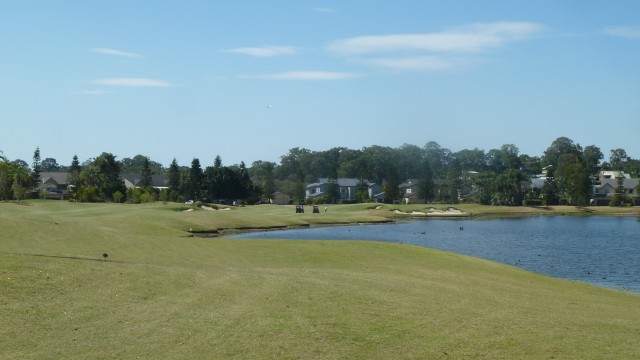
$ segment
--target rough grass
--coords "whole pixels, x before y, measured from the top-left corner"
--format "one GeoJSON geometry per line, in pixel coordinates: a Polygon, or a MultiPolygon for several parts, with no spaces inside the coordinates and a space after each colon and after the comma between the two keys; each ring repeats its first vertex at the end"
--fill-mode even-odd
{"type": "Polygon", "coordinates": [[[174,205],[71,204],[62,202],[34,202],[27,206],[0,202],[0,346],[2,359],[145,358],[329,359],[414,358],[441,359],[485,358],[490,359],[640,359],[640,296],[551,278],[486,261],[407,245],[365,242],[239,240],[189,237],[188,229],[260,227],[331,222],[384,220],[388,209],[370,210],[366,206],[330,207],[328,214],[295,214],[293,208],[259,206],[220,211],[199,210],[188,212],[165,211],[174,205]]]}

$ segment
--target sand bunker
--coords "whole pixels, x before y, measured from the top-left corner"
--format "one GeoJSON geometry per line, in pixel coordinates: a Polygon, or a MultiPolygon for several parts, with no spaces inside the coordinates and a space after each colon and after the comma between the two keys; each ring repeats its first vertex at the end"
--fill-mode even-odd
{"type": "Polygon", "coordinates": [[[393,210],[395,214],[400,214],[416,216],[453,216],[466,215],[465,213],[459,210],[454,208],[450,208],[446,210],[441,210],[433,208],[428,208],[427,212],[417,211],[406,212],[397,209],[393,210]]]}

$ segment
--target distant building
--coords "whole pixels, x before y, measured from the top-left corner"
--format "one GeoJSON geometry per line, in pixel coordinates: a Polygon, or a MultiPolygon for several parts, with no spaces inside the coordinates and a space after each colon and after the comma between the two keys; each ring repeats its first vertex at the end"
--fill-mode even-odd
{"type": "Polygon", "coordinates": [[[272,204],[281,205],[287,205],[291,204],[292,200],[290,196],[284,193],[280,192],[277,192],[272,195],[272,197],[270,201],[272,204]]]}
{"type": "MultiPolygon", "coordinates": [[[[141,188],[142,176],[138,174],[123,174],[122,177],[124,181],[126,188],[141,188]]],[[[151,175],[151,186],[159,190],[169,189],[168,180],[165,176],[161,175],[151,175]]]]}
{"type": "MultiPolygon", "coordinates": [[[[401,192],[402,201],[407,204],[425,204],[425,200],[423,196],[419,196],[421,179],[409,179],[398,186],[401,192]]],[[[434,199],[439,199],[446,198],[451,196],[451,186],[453,185],[453,181],[445,179],[433,179],[433,195],[434,199]]]]}
{"type": "Polygon", "coordinates": [[[598,178],[601,183],[604,180],[612,179],[616,179],[620,177],[622,177],[626,179],[631,179],[631,178],[630,174],[625,173],[621,171],[600,171],[598,174],[598,178]]]}
{"type": "Polygon", "coordinates": [[[68,186],[67,179],[68,173],[64,172],[40,172],[40,183],[41,181],[40,190],[44,191],[46,199],[59,199],[63,200],[65,196],[69,194],[68,190],[68,186]]]}
{"type": "MultiPolygon", "coordinates": [[[[609,198],[613,197],[617,189],[618,185],[617,179],[605,179],[601,181],[600,185],[594,185],[594,197],[605,197],[609,198]]],[[[629,195],[633,197],[638,197],[638,186],[640,179],[625,178],[623,181],[623,186],[624,196],[629,195]]]]}
{"type": "MultiPolygon", "coordinates": [[[[356,200],[358,189],[361,184],[361,180],[354,178],[340,178],[335,181],[338,187],[339,201],[343,201],[356,200]]],[[[306,199],[315,199],[327,196],[329,182],[329,178],[320,178],[317,182],[307,185],[305,191],[306,199]]],[[[362,183],[369,199],[373,199],[375,195],[381,193],[381,188],[379,184],[372,183],[367,180],[363,180],[362,183]]]]}

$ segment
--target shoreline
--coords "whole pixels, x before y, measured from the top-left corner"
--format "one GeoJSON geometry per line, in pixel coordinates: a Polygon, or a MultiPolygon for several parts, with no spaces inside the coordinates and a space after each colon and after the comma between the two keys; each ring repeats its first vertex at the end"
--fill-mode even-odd
{"type": "MultiPolygon", "coordinates": [[[[598,212],[588,208],[576,207],[570,207],[569,211],[556,211],[559,209],[552,207],[527,207],[530,211],[504,211],[472,213],[459,210],[449,204],[449,210],[439,210],[431,207],[428,212],[413,210],[403,211],[396,207],[391,209],[383,209],[376,207],[375,211],[385,211],[387,214],[379,214],[387,219],[364,221],[315,223],[311,222],[302,224],[288,225],[252,226],[223,228],[199,230],[187,230],[187,237],[214,238],[246,233],[293,230],[311,228],[347,226],[360,225],[393,224],[403,220],[449,220],[472,219],[481,220],[485,219],[518,218],[541,216],[594,216],[617,217],[640,217],[640,208],[632,208],[628,211],[616,212],[598,212]]],[[[509,209],[523,209],[514,207],[509,209]]]]}

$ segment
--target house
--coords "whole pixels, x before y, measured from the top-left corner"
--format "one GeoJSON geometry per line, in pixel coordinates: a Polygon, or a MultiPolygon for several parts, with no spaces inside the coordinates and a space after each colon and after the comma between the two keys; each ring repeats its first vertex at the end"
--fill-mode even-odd
{"type": "MultiPolygon", "coordinates": [[[[613,179],[607,179],[601,180],[600,185],[595,185],[593,193],[594,197],[605,197],[609,198],[613,197],[615,193],[618,186],[618,182],[615,178],[613,179]]],[[[638,197],[638,184],[640,183],[640,179],[624,178],[623,183],[624,195],[627,196],[638,197]]]]}
{"type": "Polygon", "coordinates": [[[424,204],[425,201],[424,197],[419,197],[419,187],[420,179],[409,179],[403,183],[398,186],[401,192],[402,201],[407,204],[424,204]]]}
{"type": "MultiPolygon", "coordinates": [[[[125,185],[127,189],[132,188],[139,188],[142,181],[142,176],[138,174],[123,174],[122,177],[124,181],[125,185]]],[[[168,179],[162,175],[151,175],[151,186],[159,190],[169,189],[168,183],[169,183],[168,179]]]]}
{"type": "Polygon", "coordinates": [[[68,173],[64,172],[40,172],[41,187],[40,185],[41,190],[45,191],[45,197],[48,199],[59,199],[63,200],[65,195],[68,195],[68,186],[67,179],[68,173]]]}
{"type": "Polygon", "coordinates": [[[292,200],[290,196],[284,193],[280,192],[275,192],[270,200],[271,204],[282,205],[288,205],[292,203],[292,200]]]}
{"type": "MultiPolygon", "coordinates": [[[[361,180],[354,178],[340,178],[335,181],[338,187],[339,201],[345,201],[356,200],[356,196],[359,188],[359,186],[364,186],[364,190],[366,191],[369,198],[374,198],[374,195],[378,194],[382,191],[378,184],[372,183],[367,180],[361,180]]],[[[328,178],[320,178],[317,182],[307,185],[305,191],[306,199],[316,199],[326,197],[328,192],[329,180],[328,178]]]]}
{"type": "Polygon", "coordinates": [[[626,179],[630,179],[631,177],[630,175],[621,171],[600,171],[598,174],[598,179],[601,183],[604,180],[612,179],[616,179],[620,177],[624,177],[626,179]]]}
{"type": "MultiPolygon", "coordinates": [[[[423,196],[420,196],[420,179],[408,179],[406,182],[399,185],[403,202],[407,204],[425,204],[425,200],[423,196]]],[[[445,179],[436,179],[432,182],[434,183],[433,194],[434,199],[443,199],[451,196],[451,186],[453,185],[453,181],[445,179]]]]}

